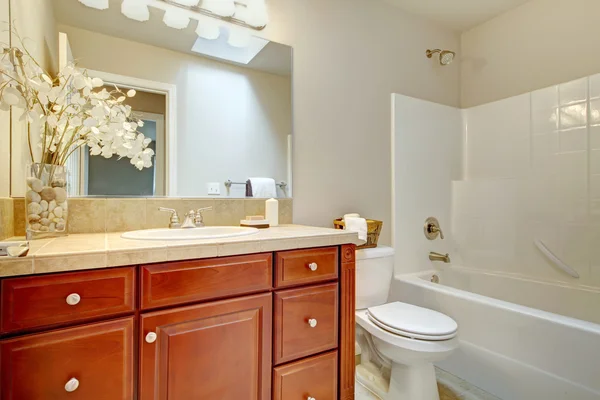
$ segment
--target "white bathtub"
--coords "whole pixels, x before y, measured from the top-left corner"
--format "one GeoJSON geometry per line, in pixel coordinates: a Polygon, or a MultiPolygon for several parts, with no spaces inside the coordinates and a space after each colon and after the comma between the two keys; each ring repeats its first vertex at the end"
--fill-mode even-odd
{"type": "Polygon", "coordinates": [[[506,400],[600,400],[600,291],[590,288],[570,286],[493,274],[452,266],[443,270],[417,274],[396,276],[393,282],[390,301],[402,301],[437,310],[454,318],[459,324],[460,349],[448,359],[439,364],[440,367],[506,400]],[[429,282],[434,274],[439,277],[439,284],[429,282]]]}

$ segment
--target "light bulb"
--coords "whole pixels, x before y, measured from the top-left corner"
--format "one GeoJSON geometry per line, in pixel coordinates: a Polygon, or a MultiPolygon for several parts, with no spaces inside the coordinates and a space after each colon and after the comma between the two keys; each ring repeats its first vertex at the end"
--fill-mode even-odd
{"type": "Polygon", "coordinates": [[[248,12],[247,7],[243,5],[236,2],[235,8],[236,10],[234,16],[237,19],[245,22],[248,17],[248,12]]]}
{"type": "Polygon", "coordinates": [[[81,3],[88,7],[93,8],[100,10],[105,10],[109,8],[109,0],[79,0],[80,2],[81,3]]]}
{"type": "Polygon", "coordinates": [[[267,25],[268,21],[268,15],[265,0],[248,0],[245,22],[252,26],[257,27],[262,27],[267,25]]]}
{"type": "Polygon", "coordinates": [[[140,22],[144,22],[150,20],[150,13],[148,7],[144,2],[136,0],[124,0],[121,6],[121,11],[126,17],[140,22]]]}
{"type": "Polygon", "coordinates": [[[210,18],[203,19],[198,21],[198,24],[196,29],[196,33],[199,37],[210,40],[216,40],[220,35],[220,26],[217,21],[210,18]]]}
{"type": "Polygon", "coordinates": [[[175,8],[171,8],[166,10],[163,18],[163,22],[168,26],[175,29],[185,29],[189,25],[190,19],[186,11],[175,8]]]}

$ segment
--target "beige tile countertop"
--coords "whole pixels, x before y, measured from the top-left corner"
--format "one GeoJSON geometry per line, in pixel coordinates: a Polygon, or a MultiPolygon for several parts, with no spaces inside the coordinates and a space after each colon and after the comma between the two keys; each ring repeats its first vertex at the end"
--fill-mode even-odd
{"type": "MultiPolygon", "coordinates": [[[[261,230],[250,236],[205,240],[167,241],[150,241],[123,239],[119,233],[74,234],[59,238],[30,241],[30,250],[27,256],[19,258],[0,257],[0,277],[37,274],[131,265],[216,257],[294,249],[329,246],[353,243],[361,244],[356,233],[341,230],[295,225],[285,225],[261,230]]],[[[13,238],[12,240],[23,240],[23,238],[13,238]]]]}

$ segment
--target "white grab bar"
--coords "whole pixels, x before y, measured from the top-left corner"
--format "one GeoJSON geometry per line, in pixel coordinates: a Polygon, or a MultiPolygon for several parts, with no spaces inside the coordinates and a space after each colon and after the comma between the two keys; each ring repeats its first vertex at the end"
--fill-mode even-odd
{"type": "Polygon", "coordinates": [[[575,278],[580,278],[580,276],[576,270],[566,264],[561,260],[539,239],[535,239],[534,242],[537,248],[551,261],[560,269],[569,275],[575,278]]]}

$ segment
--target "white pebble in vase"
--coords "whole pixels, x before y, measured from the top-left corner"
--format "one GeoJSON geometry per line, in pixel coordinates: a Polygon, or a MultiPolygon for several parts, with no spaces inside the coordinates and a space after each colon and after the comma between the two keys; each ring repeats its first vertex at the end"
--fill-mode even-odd
{"type": "Polygon", "coordinates": [[[268,219],[270,227],[275,227],[279,225],[278,216],[279,218],[278,202],[276,199],[272,198],[265,201],[265,214],[267,221],[268,219]]]}

